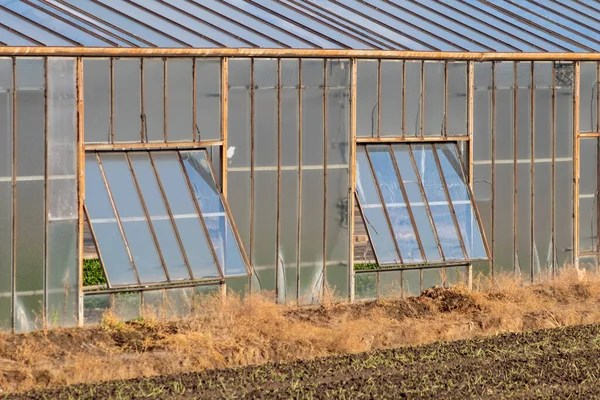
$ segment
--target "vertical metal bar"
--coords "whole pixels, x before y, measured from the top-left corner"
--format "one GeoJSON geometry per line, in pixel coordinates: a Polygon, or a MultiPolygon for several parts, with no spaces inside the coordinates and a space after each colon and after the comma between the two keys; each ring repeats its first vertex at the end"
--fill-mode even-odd
{"type": "Polygon", "coordinates": [[[255,208],[255,77],[254,75],[255,59],[252,57],[250,67],[251,80],[250,95],[250,132],[251,136],[250,141],[250,159],[250,170],[251,190],[250,207],[251,211],[250,216],[250,233],[249,256],[252,267],[254,265],[254,246],[255,208]]]}
{"type": "Polygon", "coordinates": [[[534,62],[531,62],[530,71],[531,84],[530,95],[531,110],[530,113],[530,136],[531,164],[530,169],[531,173],[530,184],[531,198],[530,211],[531,215],[530,238],[530,244],[531,248],[530,255],[530,267],[531,281],[533,282],[534,278],[535,246],[535,170],[535,80],[534,82],[535,75],[534,70],[535,66],[534,62]]]}
{"type": "Polygon", "coordinates": [[[355,296],[355,283],[354,256],[355,210],[355,198],[354,194],[356,186],[356,98],[357,94],[356,90],[357,78],[357,59],[353,58],[351,68],[350,99],[350,154],[349,158],[350,170],[350,186],[348,196],[349,202],[348,211],[350,232],[349,237],[349,253],[348,257],[349,261],[349,301],[353,303],[355,296]]]}
{"type": "Polygon", "coordinates": [[[200,220],[202,227],[204,233],[208,243],[211,250],[211,254],[220,273],[222,278],[225,276],[225,265],[221,265],[221,264],[210,235],[199,203],[196,198],[192,184],[189,176],[186,172],[185,166],[182,158],[180,153],[178,151],[176,154],[179,165],[182,173],[185,179],[189,193],[192,196],[195,209],[200,220]]]}
{"type": "MultiPolygon", "coordinates": [[[[277,59],[277,143],[277,195],[276,218],[276,251],[275,288],[276,300],[278,303],[280,293],[286,293],[284,288],[279,287],[281,277],[280,276],[280,266],[283,267],[283,260],[280,259],[281,249],[281,194],[282,174],[281,170],[282,162],[282,114],[281,95],[282,87],[281,64],[281,59],[277,59]]],[[[284,270],[282,274],[286,274],[284,270]]]]}
{"type": "Polygon", "coordinates": [[[382,93],[382,65],[381,67],[382,60],[378,58],[377,65],[377,105],[376,103],[377,109],[377,137],[380,138],[381,136],[381,115],[382,93]]]}
{"type": "Polygon", "coordinates": [[[45,329],[47,321],[48,299],[47,283],[48,281],[48,237],[49,225],[48,212],[49,206],[48,183],[49,155],[50,155],[48,138],[49,126],[48,116],[49,114],[49,110],[48,75],[48,56],[44,60],[44,146],[44,230],[44,237],[42,246],[43,250],[43,276],[42,325],[45,329]]]}
{"type": "Polygon", "coordinates": [[[181,252],[183,256],[186,267],[188,270],[189,275],[192,280],[196,279],[194,276],[193,271],[182,240],[176,223],[175,218],[170,205],[167,198],[166,192],[163,185],[159,174],[155,164],[154,160],[149,153],[147,153],[153,173],[155,178],[164,204],[167,212],[181,252]]]}
{"type": "Polygon", "coordinates": [[[412,211],[412,207],[410,203],[398,164],[393,151],[391,145],[388,145],[390,156],[403,198],[406,205],[407,210],[415,235],[416,240],[418,244],[422,259],[426,263],[427,259],[414,216],[412,211]]]}
{"type": "Polygon", "coordinates": [[[496,199],[495,201],[496,193],[495,189],[496,179],[496,71],[495,73],[496,66],[496,62],[492,62],[491,69],[492,76],[491,77],[491,136],[491,226],[491,237],[490,260],[490,272],[493,278],[495,273],[494,266],[495,249],[496,227],[495,209],[496,205],[496,199]]]}
{"type": "Polygon", "coordinates": [[[163,57],[163,126],[164,142],[167,143],[168,141],[168,113],[169,109],[168,104],[168,70],[167,59],[163,57]]]}
{"type": "Polygon", "coordinates": [[[365,148],[365,153],[367,160],[369,164],[369,168],[376,187],[377,193],[381,203],[385,216],[388,227],[391,235],[393,239],[394,246],[396,250],[398,255],[400,264],[404,264],[403,258],[399,247],[389,214],[388,208],[382,193],[379,182],[372,163],[369,150],[367,146],[365,148]]]}
{"type": "Polygon", "coordinates": [[[400,273],[400,296],[403,300],[405,297],[404,280],[404,271],[401,270],[400,273]]]}
{"type": "Polygon", "coordinates": [[[222,180],[221,191],[224,198],[227,199],[228,177],[227,169],[228,163],[227,151],[228,149],[228,93],[229,86],[228,81],[228,58],[222,58],[221,61],[221,135],[223,143],[221,147],[221,182],[222,180]]]}
{"type": "Polygon", "coordinates": [[[115,89],[114,58],[110,58],[110,118],[109,139],[109,143],[115,144],[115,131],[114,127],[115,123],[115,89]]]}
{"type": "Polygon", "coordinates": [[[12,58],[12,101],[13,105],[12,114],[12,188],[12,236],[11,234],[12,242],[11,273],[12,291],[12,317],[11,324],[13,333],[15,331],[16,323],[16,262],[17,240],[17,172],[17,155],[18,147],[17,143],[18,127],[18,114],[17,91],[18,93],[16,74],[16,58],[12,58]]]}
{"type": "MultiPolygon", "coordinates": [[[[421,60],[421,65],[420,88],[420,102],[419,106],[420,124],[420,137],[424,139],[424,134],[425,120],[424,115],[425,105],[424,107],[425,99],[425,62],[421,60]]],[[[417,132],[414,133],[417,135],[417,132]]]]}
{"type": "Polygon", "coordinates": [[[469,260],[470,256],[466,248],[458,220],[456,214],[452,200],[444,174],[441,165],[435,144],[431,144],[432,151],[441,182],[451,215],[455,228],[458,240],[459,240],[463,254],[465,260],[469,260]]]}
{"type": "Polygon", "coordinates": [[[148,223],[150,233],[158,254],[168,282],[171,282],[171,279],[166,262],[157,237],[155,228],[149,212],[138,181],[137,176],[134,169],[129,156],[127,152],[124,155],[127,161],[128,167],[131,173],[136,191],[140,200],[144,214],[148,223]]]}
{"type": "Polygon", "coordinates": [[[302,232],[302,219],[303,209],[302,205],[303,195],[303,173],[302,169],[303,161],[303,151],[302,147],[303,143],[303,137],[302,133],[303,129],[303,91],[302,68],[302,60],[300,57],[298,60],[298,192],[297,215],[297,258],[296,291],[296,301],[299,305],[300,297],[301,262],[301,248],[302,242],[301,238],[302,232]]]}
{"type": "Polygon", "coordinates": [[[146,144],[147,140],[146,122],[145,103],[145,88],[144,65],[144,58],[140,58],[140,80],[141,112],[140,116],[141,120],[141,142],[146,144]]]}
{"type": "MultiPolygon", "coordinates": [[[[125,245],[128,256],[135,276],[139,285],[141,282],[130,247],[128,241],[126,237],[119,213],[114,200],[111,189],[108,183],[102,162],[99,153],[95,153],[96,159],[98,163],[103,181],[107,190],[112,209],[114,213],[116,218],[116,222],[123,241],[125,245]]],[[[90,227],[92,224],[90,219],[90,221],[90,227]]]]}
{"type": "Polygon", "coordinates": [[[557,86],[556,77],[556,72],[555,63],[552,63],[552,117],[551,136],[552,134],[551,145],[552,158],[551,169],[551,234],[552,272],[552,276],[554,279],[556,272],[556,225],[556,84],[557,86]]]}
{"type": "Polygon", "coordinates": [[[406,136],[406,60],[403,60],[402,63],[402,108],[401,106],[402,124],[401,130],[403,140],[406,136]]]}
{"type": "Polygon", "coordinates": [[[573,225],[573,262],[575,268],[579,268],[579,236],[580,212],[579,208],[580,164],[580,148],[579,129],[580,121],[579,117],[580,103],[580,62],[576,60],[574,68],[573,109],[573,132],[574,136],[573,145],[573,184],[573,216],[574,220],[573,225]]]}
{"type": "Polygon", "coordinates": [[[78,311],[78,326],[83,326],[84,321],[83,308],[83,269],[84,247],[84,214],[85,186],[85,151],[84,147],[85,143],[84,132],[84,88],[83,81],[84,79],[83,58],[77,58],[77,74],[76,78],[77,102],[77,171],[78,209],[78,226],[77,249],[78,282],[77,293],[78,297],[77,301],[78,311]]]}
{"type": "Polygon", "coordinates": [[[518,263],[518,71],[517,64],[516,61],[513,65],[513,124],[513,269],[515,273],[520,273],[520,267],[518,263]]]}
{"type": "Polygon", "coordinates": [[[192,141],[196,142],[201,140],[199,133],[197,122],[197,87],[196,82],[197,78],[196,73],[196,59],[194,56],[192,59],[192,123],[192,141]]]}
{"type": "Polygon", "coordinates": [[[416,178],[419,189],[424,203],[425,209],[429,219],[436,242],[442,261],[446,261],[446,260],[438,233],[435,221],[434,220],[423,184],[411,145],[407,145],[409,150],[409,154],[416,178]]]}
{"type": "Polygon", "coordinates": [[[423,289],[424,271],[425,270],[421,269],[419,271],[419,289],[420,289],[419,293],[422,293],[423,289]]]}
{"type": "Polygon", "coordinates": [[[328,116],[327,109],[328,75],[328,70],[327,66],[330,61],[325,59],[323,62],[323,72],[324,76],[323,85],[323,144],[323,190],[323,230],[322,235],[323,273],[323,281],[322,294],[324,297],[327,284],[326,276],[327,262],[327,218],[328,176],[328,116]]]}
{"type": "Polygon", "coordinates": [[[446,137],[448,136],[447,126],[448,124],[448,113],[449,91],[448,66],[448,61],[444,61],[444,92],[443,115],[443,136],[446,137]]]}
{"type": "MultiPolygon", "coordinates": [[[[468,71],[467,81],[468,95],[467,120],[467,134],[469,139],[468,144],[468,186],[470,191],[473,191],[474,179],[474,112],[474,70],[475,66],[474,61],[469,61],[467,65],[468,71]]],[[[473,267],[470,262],[467,267],[468,275],[472,276],[473,267]]],[[[468,288],[471,289],[471,281],[469,281],[468,288]]],[[[461,241],[464,251],[464,243],[461,241]]]]}
{"type": "MultiPolygon", "coordinates": [[[[596,203],[596,234],[597,238],[596,245],[596,252],[600,252],[600,139],[596,139],[596,191],[596,195],[595,199],[596,203]]],[[[597,124],[596,128],[596,132],[600,132],[600,63],[597,63],[596,80],[596,95],[597,107],[596,111],[597,115],[596,120],[597,124]]],[[[596,265],[598,265],[598,257],[596,257],[596,265]]]]}
{"type": "Polygon", "coordinates": [[[380,276],[380,271],[377,271],[375,272],[376,276],[376,299],[379,299],[380,297],[380,283],[381,285],[380,276]]]}

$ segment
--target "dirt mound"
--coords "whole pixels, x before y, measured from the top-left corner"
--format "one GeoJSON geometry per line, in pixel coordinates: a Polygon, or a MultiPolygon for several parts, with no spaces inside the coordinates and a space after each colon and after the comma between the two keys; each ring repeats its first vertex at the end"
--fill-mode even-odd
{"type": "Polygon", "coordinates": [[[472,294],[463,290],[440,288],[442,287],[432,287],[434,288],[425,289],[420,297],[430,299],[440,312],[448,312],[457,311],[462,312],[481,311],[482,307],[476,301],[472,294]]]}

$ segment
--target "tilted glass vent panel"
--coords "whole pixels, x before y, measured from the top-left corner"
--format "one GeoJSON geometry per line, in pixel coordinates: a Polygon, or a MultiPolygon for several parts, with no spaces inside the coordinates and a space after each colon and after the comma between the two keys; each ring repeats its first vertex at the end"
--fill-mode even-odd
{"type": "Polygon", "coordinates": [[[362,146],[357,149],[357,180],[356,187],[359,206],[379,265],[415,265],[466,262],[489,259],[489,255],[476,206],[463,169],[458,148],[455,143],[438,144],[418,144],[372,145],[362,146]]]}
{"type": "Polygon", "coordinates": [[[228,208],[220,194],[206,151],[178,152],[174,151],[148,152],[88,153],[86,157],[86,210],[110,287],[121,286],[142,285],[205,279],[221,279],[224,275],[231,276],[247,275],[247,261],[242,251],[228,208]]]}

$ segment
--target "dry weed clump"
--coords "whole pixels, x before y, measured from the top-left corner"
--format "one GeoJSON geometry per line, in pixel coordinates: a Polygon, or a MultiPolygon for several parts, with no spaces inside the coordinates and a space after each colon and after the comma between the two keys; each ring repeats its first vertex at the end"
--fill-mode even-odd
{"type": "Polygon", "coordinates": [[[389,298],[365,303],[337,304],[330,302],[320,306],[299,307],[278,305],[265,295],[255,294],[244,298],[234,297],[206,296],[194,305],[190,316],[178,320],[161,317],[171,313],[148,310],[143,317],[131,322],[123,322],[110,313],[105,314],[100,327],[48,330],[21,335],[0,335],[0,389],[5,393],[77,383],[178,373],[210,369],[289,361],[403,346],[492,335],[501,333],[600,322],[600,276],[592,274],[585,276],[574,270],[565,270],[552,280],[547,278],[532,284],[524,284],[520,279],[508,276],[496,276],[494,280],[483,278],[475,281],[475,292],[464,287],[427,289],[418,297],[402,299],[389,298]]]}

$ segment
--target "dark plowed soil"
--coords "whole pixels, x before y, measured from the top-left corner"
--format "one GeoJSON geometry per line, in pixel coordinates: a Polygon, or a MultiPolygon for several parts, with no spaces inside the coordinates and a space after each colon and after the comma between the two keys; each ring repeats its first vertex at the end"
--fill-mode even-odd
{"type": "Polygon", "coordinates": [[[587,326],[563,328],[519,334],[504,334],[491,338],[429,345],[285,364],[270,364],[261,366],[123,381],[116,381],[90,385],[77,385],[57,389],[7,396],[6,399],[41,399],[176,398],[180,399],[263,398],[315,398],[319,399],[402,398],[476,398],[480,399],[515,398],[600,398],[600,324],[587,326]]]}

